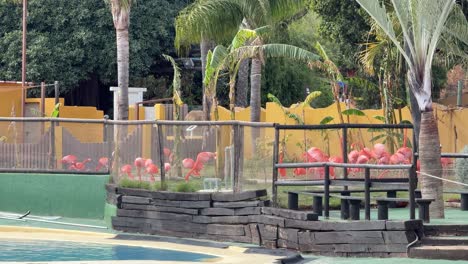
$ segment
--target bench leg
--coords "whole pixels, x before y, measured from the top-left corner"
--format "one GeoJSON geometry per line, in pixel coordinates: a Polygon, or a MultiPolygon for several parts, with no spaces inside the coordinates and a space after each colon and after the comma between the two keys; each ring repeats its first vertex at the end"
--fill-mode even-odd
{"type": "MultiPolygon", "coordinates": [[[[396,198],[397,196],[397,192],[395,191],[387,191],[387,198],[396,198]]],[[[394,201],[388,203],[388,208],[396,208],[396,202],[392,202],[394,201]]]]}
{"type": "Polygon", "coordinates": [[[379,201],[377,202],[378,208],[378,220],[388,220],[388,210],[389,206],[387,205],[390,204],[386,201],[379,201]]]}
{"type": "Polygon", "coordinates": [[[349,219],[350,214],[350,210],[348,201],[344,199],[341,199],[341,205],[340,209],[341,219],[345,220],[348,219],[349,219]]]}
{"type": "Polygon", "coordinates": [[[424,223],[428,223],[430,222],[429,209],[430,202],[418,202],[418,206],[419,218],[421,221],[422,219],[424,223]]]}
{"type": "MultiPolygon", "coordinates": [[[[341,200],[341,219],[345,219],[343,220],[349,219],[350,213],[349,205],[348,200],[342,199],[341,200]]],[[[340,193],[342,194],[340,195],[345,196],[349,196],[350,194],[350,192],[346,191],[344,191],[340,193]]]]}
{"type": "Polygon", "coordinates": [[[422,194],[420,190],[416,191],[415,192],[415,198],[422,198],[422,194]]]}
{"type": "Polygon", "coordinates": [[[461,210],[464,211],[468,211],[468,194],[464,193],[462,193],[461,196],[461,210]]]}
{"type": "Polygon", "coordinates": [[[316,196],[314,196],[313,199],[313,210],[318,216],[322,216],[323,214],[323,208],[322,197],[316,196]]]}
{"type": "Polygon", "coordinates": [[[298,210],[298,194],[296,193],[288,193],[288,209],[297,210],[298,210]]]}
{"type": "Polygon", "coordinates": [[[361,201],[359,200],[349,200],[350,206],[350,216],[351,220],[360,220],[360,209],[361,201]]]}

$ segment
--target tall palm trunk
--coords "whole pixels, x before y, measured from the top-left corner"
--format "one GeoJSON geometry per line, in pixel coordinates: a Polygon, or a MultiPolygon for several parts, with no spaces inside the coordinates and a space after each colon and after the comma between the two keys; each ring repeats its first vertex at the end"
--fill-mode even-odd
{"type": "Polygon", "coordinates": [[[248,106],[248,87],[249,82],[248,80],[250,59],[246,59],[241,62],[239,69],[236,87],[236,106],[244,107],[248,106]]]}
{"type": "MultiPolygon", "coordinates": [[[[200,44],[201,57],[202,67],[202,80],[205,77],[206,63],[208,51],[213,47],[213,42],[203,38],[200,44]]],[[[206,88],[204,83],[203,86],[203,97],[202,101],[204,117],[204,120],[211,120],[211,108],[213,104],[213,97],[206,94],[206,88]]]]}
{"type": "Polygon", "coordinates": [[[128,109],[129,99],[128,95],[129,77],[129,37],[128,26],[122,29],[118,28],[116,29],[117,43],[117,51],[118,73],[118,85],[119,89],[118,104],[118,120],[128,120],[128,109]]]}
{"type": "Polygon", "coordinates": [[[262,67],[262,63],[260,59],[254,58],[252,60],[250,80],[251,84],[251,96],[250,100],[251,112],[251,116],[250,120],[253,122],[260,122],[261,106],[261,83],[262,67]]]}
{"type": "MultiPolygon", "coordinates": [[[[251,64],[251,73],[250,77],[251,89],[250,102],[251,112],[250,121],[255,122],[259,122],[261,115],[261,84],[262,64],[261,60],[257,58],[253,58],[251,64]]],[[[256,154],[256,147],[257,139],[260,135],[260,132],[258,128],[253,128],[252,126],[251,131],[251,141],[252,153],[256,154]]]]}
{"type": "MultiPolygon", "coordinates": [[[[111,12],[113,17],[113,21],[116,32],[117,57],[119,97],[118,98],[118,113],[117,120],[128,120],[128,94],[129,72],[129,36],[128,31],[129,27],[130,7],[130,2],[125,5],[124,6],[120,0],[111,0],[111,12]]],[[[115,145],[113,156],[113,164],[112,169],[114,182],[118,181],[120,162],[120,155],[121,145],[126,135],[126,126],[118,125],[115,130],[116,132],[114,137],[115,145]]]]}
{"type": "MultiPolygon", "coordinates": [[[[419,138],[419,156],[421,164],[421,172],[440,177],[442,177],[442,169],[440,159],[440,141],[438,131],[437,122],[434,117],[433,111],[426,111],[421,113],[421,124],[419,138]]],[[[420,178],[421,181],[422,193],[423,198],[431,198],[436,200],[430,204],[430,210],[431,218],[444,218],[443,182],[442,180],[428,177],[423,174],[420,178]]]]}

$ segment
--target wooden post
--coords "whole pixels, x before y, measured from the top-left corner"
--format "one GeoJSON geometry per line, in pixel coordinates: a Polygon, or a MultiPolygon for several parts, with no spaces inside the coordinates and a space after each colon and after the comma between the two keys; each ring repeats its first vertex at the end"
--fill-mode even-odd
{"type": "Polygon", "coordinates": [[[370,220],[370,189],[371,185],[370,178],[370,168],[365,168],[365,218],[366,220],[370,220]]]}
{"type": "Polygon", "coordinates": [[[324,215],[327,220],[329,217],[329,213],[330,195],[330,189],[329,191],[330,183],[330,173],[329,166],[327,165],[325,165],[324,170],[325,168],[324,183],[324,215]]]}
{"type": "Polygon", "coordinates": [[[272,184],[272,195],[273,207],[277,207],[278,205],[277,188],[276,183],[278,179],[278,168],[277,170],[276,166],[278,163],[279,155],[278,151],[279,147],[279,139],[280,135],[278,127],[277,129],[277,124],[274,124],[275,134],[274,142],[273,147],[273,163],[272,184]]]}
{"type": "Polygon", "coordinates": [[[44,82],[41,82],[41,94],[40,111],[42,116],[45,116],[45,101],[46,87],[44,82]]]}
{"type": "MultiPolygon", "coordinates": [[[[41,117],[45,117],[45,99],[46,87],[44,82],[41,82],[41,96],[40,109],[41,117]]],[[[41,122],[41,137],[44,133],[44,129],[45,125],[44,122],[41,122]]]]}
{"type": "Polygon", "coordinates": [[[164,189],[165,181],[164,158],[164,148],[163,139],[164,137],[162,128],[161,124],[157,123],[158,142],[160,160],[160,164],[161,182],[161,188],[164,189]]]}
{"type": "Polygon", "coordinates": [[[59,103],[59,83],[60,82],[56,81],[54,83],[54,88],[55,94],[54,92],[55,99],[54,104],[55,102],[55,105],[59,103]]]}
{"type": "Polygon", "coordinates": [[[412,220],[415,219],[415,206],[416,208],[415,202],[415,198],[416,180],[416,166],[415,168],[414,165],[409,169],[409,191],[408,189],[409,197],[410,219],[412,220]]]}
{"type": "Polygon", "coordinates": [[[233,129],[234,155],[234,176],[233,174],[234,187],[233,191],[236,193],[241,191],[241,187],[242,167],[243,161],[240,160],[244,158],[242,156],[243,150],[243,127],[237,124],[238,125],[234,125],[233,129]]]}

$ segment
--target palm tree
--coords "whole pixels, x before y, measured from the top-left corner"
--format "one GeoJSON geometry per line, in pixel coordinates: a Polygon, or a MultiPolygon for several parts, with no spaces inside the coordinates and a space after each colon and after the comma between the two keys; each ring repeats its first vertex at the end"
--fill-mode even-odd
{"type": "Polygon", "coordinates": [[[114,26],[116,30],[117,57],[119,97],[118,104],[118,115],[115,119],[122,120],[128,120],[128,96],[129,74],[129,31],[130,13],[131,5],[136,0],[105,0],[110,3],[114,26]]]}
{"type": "Polygon", "coordinates": [[[283,44],[263,44],[261,35],[268,31],[268,27],[262,27],[255,30],[246,29],[242,29],[238,31],[231,44],[228,48],[218,45],[213,52],[209,52],[204,82],[209,89],[209,94],[215,97],[216,93],[217,78],[222,70],[227,71],[230,79],[229,84],[229,91],[231,119],[235,120],[235,88],[236,80],[240,65],[245,59],[254,58],[258,60],[263,64],[264,58],[282,57],[305,62],[305,63],[318,60],[319,56],[313,53],[291,45],[283,44]]]}
{"type": "MultiPolygon", "coordinates": [[[[129,25],[131,4],[136,0],[104,0],[111,4],[110,5],[114,26],[116,30],[117,59],[118,75],[118,116],[113,118],[119,120],[128,120],[128,108],[129,100],[128,96],[129,74],[129,25]]],[[[114,141],[116,142],[113,157],[112,174],[115,176],[114,183],[118,178],[120,163],[120,146],[122,143],[126,133],[126,127],[121,125],[117,127],[114,141]]]]}
{"type": "MultiPolygon", "coordinates": [[[[247,29],[252,29],[272,24],[294,16],[298,12],[306,7],[309,0],[297,0],[293,1],[287,0],[197,0],[191,5],[183,10],[176,19],[176,39],[175,44],[179,52],[187,48],[192,44],[201,43],[202,63],[202,70],[205,71],[206,60],[205,55],[207,52],[205,43],[210,40],[220,43],[231,40],[242,25],[247,29]]],[[[251,121],[260,121],[260,115],[261,61],[255,59],[252,61],[251,80],[251,104],[252,110],[251,121]]],[[[210,116],[207,112],[209,107],[204,107],[205,116],[210,116]]],[[[209,106],[213,102],[208,102],[209,106]]]]}
{"type": "MultiPolygon", "coordinates": [[[[419,138],[419,156],[421,163],[421,174],[422,196],[429,198],[434,198],[435,202],[431,204],[431,217],[444,218],[443,189],[443,182],[439,179],[423,176],[429,174],[441,178],[442,174],[440,159],[440,140],[438,134],[437,122],[434,118],[431,95],[432,86],[431,79],[431,68],[437,45],[441,38],[442,33],[449,28],[451,33],[466,32],[467,26],[466,18],[456,20],[457,24],[455,27],[446,27],[447,21],[453,24],[449,15],[459,16],[460,12],[455,6],[455,0],[392,0],[391,3],[403,35],[403,43],[398,39],[387,12],[386,6],[375,0],[356,0],[376,22],[388,36],[404,58],[408,69],[407,75],[409,87],[417,102],[419,108],[412,111],[421,111],[421,124],[419,138]]],[[[466,35],[458,35],[466,39],[466,35]]]]}

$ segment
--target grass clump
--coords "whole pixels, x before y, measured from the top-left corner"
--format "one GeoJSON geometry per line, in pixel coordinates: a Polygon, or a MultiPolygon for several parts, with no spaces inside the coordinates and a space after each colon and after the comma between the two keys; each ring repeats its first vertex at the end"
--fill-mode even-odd
{"type": "Polygon", "coordinates": [[[177,184],[175,190],[177,192],[196,192],[197,190],[196,186],[190,182],[181,182],[177,184]]]}
{"type": "Polygon", "coordinates": [[[149,182],[134,180],[129,179],[125,178],[126,179],[122,179],[119,183],[119,187],[127,188],[144,189],[148,190],[152,190],[152,187],[150,183],[149,182]]]}
{"type": "Polygon", "coordinates": [[[153,185],[153,190],[158,191],[167,191],[168,189],[168,185],[165,181],[164,183],[162,182],[158,182],[153,185]]]}

